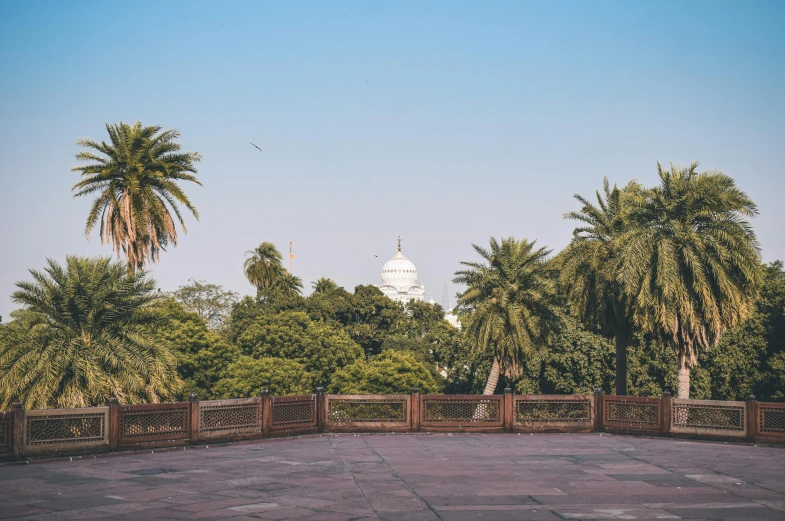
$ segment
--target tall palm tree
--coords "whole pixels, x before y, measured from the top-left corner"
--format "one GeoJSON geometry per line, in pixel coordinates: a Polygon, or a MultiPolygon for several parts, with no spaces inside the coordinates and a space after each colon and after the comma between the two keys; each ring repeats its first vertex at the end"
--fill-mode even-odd
{"type": "Polygon", "coordinates": [[[617,395],[627,395],[627,349],[631,332],[631,312],[622,287],[617,278],[617,272],[622,256],[620,239],[630,228],[630,212],[641,199],[642,187],[633,181],[620,190],[615,184],[612,188],[607,178],[603,179],[603,193],[596,192],[596,205],[578,194],[573,195],[582,205],[581,211],[565,213],[565,218],[577,220],[582,224],[574,230],[572,242],[555,258],[559,271],[559,281],[566,294],[574,316],[579,317],[590,329],[599,328],[605,335],[614,337],[616,350],[616,372],[615,391],[617,395]]]}
{"type": "Polygon", "coordinates": [[[689,398],[690,368],[696,365],[699,349],[707,349],[717,344],[725,331],[746,319],[753,309],[761,274],[760,251],[756,237],[747,219],[757,214],[756,206],[746,193],[737,188],[733,179],[719,171],[697,172],[697,162],[686,168],[671,165],[670,170],[664,170],[658,162],[660,185],[649,191],[645,202],[636,213],[637,225],[623,238],[625,255],[618,275],[632,306],[634,322],[645,331],[657,335],[663,343],[669,340],[675,348],[679,362],[678,397],[689,398]]]}
{"type": "Polygon", "coordinates": [[[262,242],[259,246],[245,253],[250,256],[244,261],[244,270],[247,278],[252,285],[256,287],[258,296],[264,291],[270,289],[281,275],[285,272],[282,263],[282,256],[273,243],[269,242],[262,242]]]}
{"type": "Polygon", "coordinates": [[[145,277],[143,272],[128,274],[125,266],[105,258],[88,258],[68,257],[64,268],[51,259],[42,273],[31,269],[32,282],[18,282],[12,299],[25,307],[26,320],[14,321],[0,330],[0,409],[17,396],[27,408],[78,407],[104,405],[109,396],[116,395],[123,403],[154,402],[172,399],[181,385],[177,376],[175,356],[153,336],[155,329],[165,324],[166,317],[155,303],[159,299],[154,281],[145,277]]]}
{"type": "Polygon", "coordinates": [[[458,297],[458,310],[465,318],[463,323],[475,349],[493,353],[493,363],[483,395],[493,394],[496,387],[501,369],[512,370],[519,366],[545,340],[548,323],[554,316],[551,304],[553,293],[553,284],[547,273],[546,259],[550,252],[544,248],[535,249],[535,241],[519,240],[511,237],[502,239],[501,244],[494,238],[490,238],[490,246],[487,250],[477,245],[472,246],[485,262],[460,262],[469,269],[457,271],[453,282],[467,285],[466,290],[458,297]]]}
{"type": "Polygon", "coordinates": [[[116,254],[125,256],[129,270],[142,270],[147,262],[157,262],[160,253],[170,243],[176,246],[178,240],[175,218],[186,233],[187,229],[178,204],[182,205],[198,219],[198,212],[177,182],[188,181],[201,185],[196,176],[197,171],[195,165],[202,157],[196,153],[181,152],[181,146],[174,141],[181,135],[175,130],[162,131],[160,126],[143,126],[139,121],[131,125],[121,122],[114,125],[106,124],[111,143],[83,139],[76,141],[78,145],[92,150],[78,153],[75,159],[89,163],[71,169],[80,172],[83,180],[73,185],[74,198],[98,193],[87,217],[86,232],[88,236],[100,222],[100,242],[112,244],[116,254]]]}
{"type": "Polygon", "coordinates": [[[312,283],[312,288],[316,294],[328,293],[334,290],[338,289],[338,285],[332,279],[324,277],[320,277],[317,281],[312,283]]]}

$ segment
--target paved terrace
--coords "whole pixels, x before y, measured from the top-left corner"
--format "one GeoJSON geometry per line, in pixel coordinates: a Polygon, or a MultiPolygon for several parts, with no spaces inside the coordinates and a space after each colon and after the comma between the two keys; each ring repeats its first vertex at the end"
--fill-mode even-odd
{"type": "Polygon", "coordinates": [[[490,435],[360,435],[345,434],[286,439],[173,451],[0,467],[0,518],[51,520],[263,519],[332,520],[440,520],[691,519],[785,519],[785,448],[588,434],[490,435]]]}

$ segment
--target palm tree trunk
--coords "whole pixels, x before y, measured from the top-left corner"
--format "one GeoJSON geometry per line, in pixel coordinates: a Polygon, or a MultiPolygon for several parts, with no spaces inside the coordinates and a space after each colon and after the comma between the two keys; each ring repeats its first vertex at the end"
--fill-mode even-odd
{"type": "Polygon", "coordinates": [[[682,361],[678,373],[678,387],[677,392],[678,398],[683,399],[689,399],[690,387],[690,369],[686,366],[686,361],[682,361]]]}
{"type": "Polygon", "coordinates": [[[498,360],[495,356],[493,362],[483,394],[484,395],[493,395],[497,386],[500,372],[500,368],[498,360]]]}

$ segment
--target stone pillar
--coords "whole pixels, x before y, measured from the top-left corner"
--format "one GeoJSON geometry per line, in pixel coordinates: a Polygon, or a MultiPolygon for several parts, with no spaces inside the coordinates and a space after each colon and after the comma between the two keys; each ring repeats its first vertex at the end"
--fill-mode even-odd
{"type": "Polygon", "coordinates": [[[671,399],[672,399],[670,391],[666,390],[663,394],[661,401],[661,416],[660,420],[661,424],[661,436],[667,436],[670,434],[671,424],[671,399]]]}
{"type": "Polygon", "coordinates": [[[13,455],[15,459],[21,459],[24,454],[24,433],[25,425],[24,410],[21,402],[17,400],[13,400],[12,404],[13,426],[12,441],[13,455]]]}
{"type": "Polygon", "coordinates": [[[262,417],[262,437],[268,437],[270,436],[272,421],[272,404],[268,389],[261,390],[261,397],[263,410],[262,417]]]}
{"type": "Polygon", "coordinates": [[[192,393],[189,395],[190,409],[190,438],[191,442],[196,442],[199,440],[200,430],[200,420],[199,401],[196,394],[192,393]]]}
{"type": "Polygon", "coordinates": [[[603,420],[603,393],[602,389],[598,387],[594,391],[594,409],[593,413],[594,417],[593,420],[594,432],[602,432],[603,420]]]}
{"type": "Polygon", "coordinates": [[[513,432],[514,408],[514,398],[511,387],[504,388],[503,401],[502,403],[503,407],[502,415],[504,428],[504,432],[510,433],[513,432]]]}
{"type": "Polygon", "coordinates": [[[324,432],[326,423],[326,413],[327,415],[326,406],[326,396],[323,387],[318,387],[315,389],[316,411],[316,419],[317,429],[320,433],[324,432]]]}
{"type": "Polygon", "coordinates": [[[416,387],[412,387],[411,392],[411,403],[410,424],[411,432],[419,432],[421,427],[421,403],[419,389],[416,387]]]}
{"type": "Polygon", "coordinates": [[[757,435],[758,421],[758,409],[755,395],[749,395],[746,399],[745,416],[746,421],[747,441],[754,443],[757,435]]]}
{"type": "Polygon", "coordinates": [[[109,415],[108,434],[110,450],[115,450],[119,447],[120,429],[120,405],[116,396],[110,396],[107,402],[109,409],[109,415]]]}

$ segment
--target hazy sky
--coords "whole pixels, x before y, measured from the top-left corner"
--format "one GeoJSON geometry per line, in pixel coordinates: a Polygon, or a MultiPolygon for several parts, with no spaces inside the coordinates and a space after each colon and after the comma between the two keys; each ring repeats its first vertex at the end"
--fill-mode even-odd
{"type": "Polygon", "coordinates": [[[427,293],[437,300],[461,260],[474,259],[471,243],[486,244],[490,235],[535,238],[557,251],[568,243],[573,225],[561,215],[577,207],[572,193],[591,194],[605,175],[621,184],[632,178],[653,185],[657,161],[687,164],[694,160],[732,175],[759,205],[760,215],[754,222],[766,262],[785,257],[785,30],[785,2],[658,1],[484,2],[236,2],[54,2],[0,0],[0,315],[8,316],[15,281],[29,279],[28,268],[42,268],[47,256],[64,262],[66,254],[110,254],[96,236],[86,240],[83,225],[91,200],[71,197],[77,138],[106,139],[105,122],[134,121],[180,129],[183,148],[203,154],[199,173],[205,187],[184,186],[201,213],[201,220],[188,219],[189,233],[153,269],[162,290],[176,289],[191,277],[217,283],[244,294],[253,292],[241,271],[245,252],[266,239],[285,251],[294,240],[296,272],[307,284],[325,275],[350,289],[361,282],[378,284],[382,263],[395,253],[396,236],[402,235],[404,253],[416,264],[427,293]]]}

